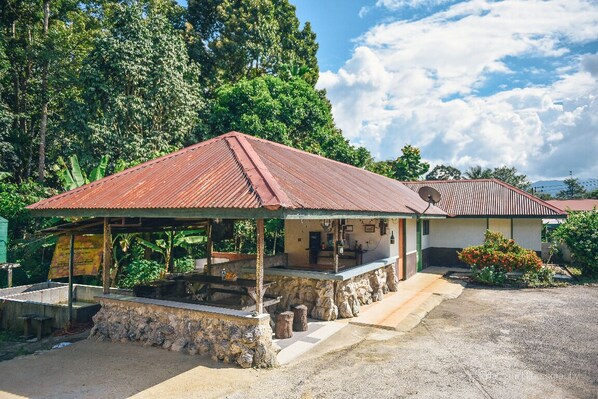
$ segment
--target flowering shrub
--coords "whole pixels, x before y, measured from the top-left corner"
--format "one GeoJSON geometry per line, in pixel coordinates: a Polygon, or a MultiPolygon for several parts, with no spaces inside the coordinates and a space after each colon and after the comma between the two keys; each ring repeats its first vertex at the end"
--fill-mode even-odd
{"type": "Polygon", "coordinates": [[[535,252],[517,245],[514,240],[505,238],[501,233],[489,231],[485,232],[485,240],[483,245],[464,248],[458,255],[459,259],[474,269],[474,272],[482,270],[488,267],[492,267],[495,272],[501,271],[504,273],[516,271],[526,272],[540,270],[542,266],[542,262],[535,252]]]}

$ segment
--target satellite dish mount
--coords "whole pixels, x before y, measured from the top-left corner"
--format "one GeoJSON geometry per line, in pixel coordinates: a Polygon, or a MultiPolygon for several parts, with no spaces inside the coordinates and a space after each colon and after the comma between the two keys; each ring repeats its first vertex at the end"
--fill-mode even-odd
{"type": "Polygon", "coordinates": [[[419,196],[425,201],[428,202],[428,207],[421,213],[424,214],[428,210],[431,205],[435,205],[439,202],[441,198],[441,194],[435,189],[429,186],[422,186],[418,191],[419,196]]]}

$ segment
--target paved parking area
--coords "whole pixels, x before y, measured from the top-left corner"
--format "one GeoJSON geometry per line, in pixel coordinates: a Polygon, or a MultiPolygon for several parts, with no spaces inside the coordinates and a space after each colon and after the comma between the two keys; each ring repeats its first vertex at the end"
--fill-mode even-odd
{"type": "Polygon", "coordinates": [[[52,398],[105,397],[121,398],[136,394],[141,398],[304,398],[598,398],[598,287],[584,286],[536,290],[498,290],[470,286],[456,299],[444,301],[410,332],[393,331],[349,324],[332,337],[298,359],[276,370],[244,370],[230,367],[201,358],[128,344],[101,343],[84,341],[63,349],[0,363],[0,397],[48,397],[52,398]]]}

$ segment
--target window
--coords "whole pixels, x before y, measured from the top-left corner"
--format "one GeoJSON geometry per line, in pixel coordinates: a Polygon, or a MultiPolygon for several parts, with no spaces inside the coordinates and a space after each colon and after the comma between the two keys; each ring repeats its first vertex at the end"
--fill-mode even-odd
{"type": "Polygon", "coordinates": [[[430,221],[428,220],[423,220],[423,235],[429,235],[430,229],[430,221]]]}

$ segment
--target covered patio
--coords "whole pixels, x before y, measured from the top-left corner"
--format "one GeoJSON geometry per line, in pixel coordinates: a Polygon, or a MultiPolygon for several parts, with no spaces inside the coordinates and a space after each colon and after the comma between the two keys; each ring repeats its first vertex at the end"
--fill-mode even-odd
{"type": "Polygon", "coordinates": [[[269,367],[275,364],[275,349],[272,344],[269,317],[265,310],[274,313],[298,304],[305,304],[313,318],[324,320],[356,316],[361,304],[381,300],[385,292],[396,290],[398,278],[406,278],[406,271],[416,238],[416,224],[423,218],[444,218],[444,212],[420,199],[418,195],[399,182],[367,171],[278,144],[236,132],[231,132],[145,163],[63,194],[41,201],[29,207],[34,215],[90,218],[72,225],[55,228],[54,233],[72,235],[102,233],[104,238],[103,279],[104,296],[98,298],[103,307],[96,317],[92,334],[100,339],[134,340],[171,349],[204,354],[245,367],[269,367]],[[177,295],[164,298],[154,295],[124,296],[109,293],[112,235],[124,231],[174,231],[202,227],[207,235],[206,268],[186,276],[170,276],[168,282],[177,295]],[[212,253],[213,228],[225,220],[256,220],[256,254],[242,259],[212,253]],[[264,252],[264,219],[285,219],[285,253],[267,257],[264,252]],[[245,294],[239,310],[213,304],[240,292],[245,294]],[[238,278],[222,279],[222,271],[238,278]],[[203,300],[197,293],[208,294],[203,300]]]}

